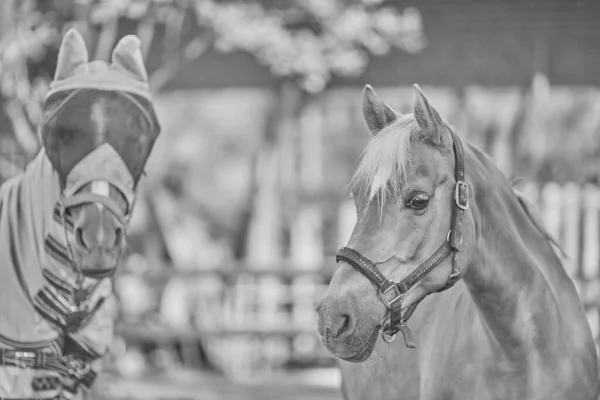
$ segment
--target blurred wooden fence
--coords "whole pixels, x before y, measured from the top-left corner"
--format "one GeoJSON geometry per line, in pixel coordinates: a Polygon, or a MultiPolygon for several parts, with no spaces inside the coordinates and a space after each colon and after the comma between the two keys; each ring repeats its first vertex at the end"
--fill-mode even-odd
{"type": "MultiPolygon", "coordinates": [[[[119,332],[127,343],[155,343],[162,347],[177,342],[191,344],[198,340],[202,341],[212,358],[233,378],[248,379],[297,363],[308,365],[333,365],[332,359],[322,349],[316,330],[317,322],[314,307],[322,295],[334,269],[333,256],[321,245],[320,236],[307,238],[303,235],[314,235],[315,229],[308,227],[305,220],[293,238],[298,258],[257,268],[247,264],[226,266],[216,271],[197,271],[171,275],[144,277],[158,286],[166,285],[158,306],[166,320],[175,311],[182,311],[182,301],[194,303],[185,312],[193,314],[190,325],[150,327],[131,322],[121,324],[119,332]]],[[[538,206],[548,229],[561,244],[568,255],[564,265],[570,276],[574,279],[584,304],[595,338],[599,340],[600,323],[599,318],[600,292],[599,270],[600,254],[600,188],[595,186],[561,185],[551,183],[541,186],[534,184],[523,185],[522,189],[538,206]]],[[[344,245],[354,224],[355,214],[353,201],[347,200],[338,205],[337,226],[338,245],[344,245]]],[[[321,227],[319,220],[313,219],[314,223],[321,227]]]]}

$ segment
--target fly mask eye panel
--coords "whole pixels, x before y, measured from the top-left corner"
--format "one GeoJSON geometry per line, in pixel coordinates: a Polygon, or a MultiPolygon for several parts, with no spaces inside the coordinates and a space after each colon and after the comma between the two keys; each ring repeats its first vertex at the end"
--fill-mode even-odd
{"type": "MultiPolygon", "coordinates": [[[[135,191],[136,183],[134,178],[123,160],[116,150],[108,143],[104,143],[95,149],[81,160],[68,172],[63,193],[63,199],[61,207],[64,211],[72,207],[93,203],[101,204],[109,209],[115,216],[124,229],[127,225],[135,200],[135,191]],[[121,206],[110,195],[110,186],[115,188],[126,199],[126,209],[124,212],[121,206]],[[91,184],[91,192],[78,193],[87,184],[91,184]]],[[[155,129],[154,121],[149,112],[131,95],[121,92],[116,92],[136,106],[150,126],[151,131],[155,129]]],[[[74,101],[75,96],[81,89],[74,91],[44,119],[49,122],[69,101],[74,101]]]]}
{"type": "Polygon", "coordinates": [[[394,340],[397,333],[402,331],[407,347],[412,348],[416,347],[412,339],[410,330],[407,325],[407,321],[417,307],[418,303],[411,304],[403,317],[401,311],[402,305],[406,292],[436,267],[451,254],[455,254],[452,261],[452,271],[445,285],[436,292],[441,292],[450,288],[460,279],[460,273],[456,264],[456,254],[460,249],[463,240],[462,229],[462,220],[465,212],[469,207],[469,200],[468,185],[465,180],[465,165],[463,144],[460,139],[452,129],[447,127],[452,136],[455,162],[455,170],[454,175],[456,182],[454,190],[451,226],[444,243],[424,262],[405,278],[400,281],[389,280],[382,274],[374,263],[353,249],[346,247],[341,248],[336,255],[336,262],[345,261],[373,283],[377,288],[379,297],[391,314],[389,319],[385,321],[382,331],[382,338],[388,343],[394,340]],[[388,300],[391,294],[394,297],[388,300]]]}

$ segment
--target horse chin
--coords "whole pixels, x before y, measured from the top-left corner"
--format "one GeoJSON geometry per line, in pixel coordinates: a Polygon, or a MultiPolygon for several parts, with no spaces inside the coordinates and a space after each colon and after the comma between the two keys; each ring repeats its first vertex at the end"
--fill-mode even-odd
{"type": "Polygon", "coordinates": [[[333,351],[326,346],[331,354],[332,354],[341,360],[346,361],[353,363],[360,363],[365,361],[369,359],[373,353],[374,348],[377,343],[377,339],[379,335],[380,326],[376,326],[371,333],[371,334],[367,340],[357,352],[350,356],[343,355],[338,352],[333,351]]]}
{"type": "Polygon", "coordinates": [[[107,252],[92,251],[92,252],[78,253],[75,258],[81,272],[86,277],[97,279],[101,279],[112,276],[116,271],[120,257],[120,252],[107,252]]]}
{"type": "Polygon", "coordinates": [[[86,277],[98,280],[105,278],[110,277],[114,275],[116,271],[116,267],[112,268],[100,269],[81,269],[81,273],[86,277]]]}
{"type": "Polygon", "coordinates": [[[338,356],[341,360],[354,363],[361,363],[367,360],[371,355],[377,342],[378,337],[380,332],[380,326],[376,326],[371,333],[368,339],[364,345],[353,355],[349,357],[342,357],[338,356]]]}

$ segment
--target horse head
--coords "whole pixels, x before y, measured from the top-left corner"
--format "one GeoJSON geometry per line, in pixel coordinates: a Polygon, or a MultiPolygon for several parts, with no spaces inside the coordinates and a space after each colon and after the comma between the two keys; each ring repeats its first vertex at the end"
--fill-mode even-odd
{"type": "Polygon", "coordinates": [[[401,329],[409,345],[406,321],[419,302],[427,295],[450,287],[465,271],[474,236],[474,221],[472,212],[467,212],[469,195],[466,181],[460,140],[430,104],[419,88],[415,84],[413,114],[401,115],[389,108],[368,85],[363,92],[363,114],[372,137],[350,185],[357,211],[357,220],[347,246],[338,253],[338,265],[324,298],[317,308],[319,315],[319,329],[324,346],[334,355],[347,361],[362,362],[370,357],[382,328],[386,335],[383,340],[390,341],[401,329]]]}
{"type": "Polygon", "coordinates": [[[44,104],[44,117],[41,133],[46,154],[58,175],[62,193],[62,216],[67,244],[74,262],[82,275],[99,279],[113,274],[125,247],[127,225],[134,206],[137,185],[160,128],[153,106],[139,40],[136,36],[125,36],[117,44],[112,54],[111,62],[89,61],[85,40],[74,28],[65,34],[60,48],[55,76],[44,104]],[[72,235],[67,235],[67,220],[73,223],[72,235]]]}

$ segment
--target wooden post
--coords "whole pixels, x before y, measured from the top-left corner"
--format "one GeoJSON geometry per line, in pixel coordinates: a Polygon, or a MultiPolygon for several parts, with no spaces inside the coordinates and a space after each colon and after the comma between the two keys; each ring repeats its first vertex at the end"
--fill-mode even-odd
{"type": "Polygon", "coordinates": [[[545,114],[547,107],[547,101],[550,95],[551,87],[548,77],[548,72],[550,68],[550,53],[549,32],[545,31],[538,33],[535,39],[534,48],[532,91],[532,110],[529,131],[529,137],[528,150],[534,162],[539,162],[547,153],[547,143],[544,133],[544,128],[545,114]]]}
{"type": "Polygon", "coordinates": [[[598,279],[598,270],[600,258],[599,246],[600,242],[599,220],[600,214],[600,189],[591,185],[587,185],[584,189],[584,215],[583,219],[584,223],[583,231],[584,235],[584,244],[582,258],[582,277],[586,280],[598,279]]]}
{"type": "Polygon", "coordinates": [[[581,206],[580,187],[573,183],[568,183],[563,187],[564,211],[564,234],[561,243],[568,257],[564,261],[565,269],[572,279],[578,279],[580,252],[581,247],[580,242],[581,206]]]}
{"type": "Polygon", "coordinates": [[[109,61],[114,46],[117,39],[119,16],[117,15],[102,23],[100,30],[100,33],[97,40],[96,47],[93,58],[94,60],[98,60],[109,61]]]}
{"type": "MultiPolygon", "coordinates": [[[[323,157],[324,111],[321,103],[318,99],[310,98],[305,104],[300,115],[298,132],[300,145],[298,184],[300,197],[305,200],[299,203],[290,230],[290,254],[292,262],[295,268],[311,270],[317,270],[322,267],[324,260],[323,218],[321,200],[323,177],[323,157]]],[[[306,275],[294,278],[291,284],[292,302],[292,317],[293,325],[298,328],[304,328],[308,326],[316,326],[315,297],[319,283],[319,278],[313,275],[306,275]]],[[[313,338],[304,338],[300,335],[293,340],[293,354],[303,353],[306,349],[302,344],[313,338]]]]}
{"type": "MultiPolygon", "coordinates": [[[[278,268],[284,260],[283,238],[284,224],[285,209],[283,207],[287,192],[295,184],[295,174],[289,170],[294,167],[294,153],[295,116],[299,101],[298,88],[290,83],[282,83],[274,99],[276,111],[270,129],[266,134],[264,148],[259,155],[259,164],[257,170],[258,183],[254,203],[254,208],[248,231],[246,249],[246,262],[257,268],[278,268]]],[[[289,301],[289,290],[278,275],[256,277],[256,317],[253,322],[255,327],[270,328],[279,327],[289,323],[290,319],[283,311],[284,302],[289,301]]],[[[264,361],[271,350],[278,347],[282,339],[272,338],[247,340],[248,346],[252,347],[253,356],[264,361]]]]}
{"type": "Polygon", "coordinates": [[[583,219],[583,248],[581,273],[582,279],[580,286],[580,295],[585,306],[588,320],[596,341],[599,339],[600,319],[597,303],[598,294],[600,290],[598,281],[600,256],[599,246],[600,242],[600,188],[588,184],[583,191],[583,204],[584,210],[583,219]]]}
{"type": "Polygon", "coordinates": [[[562,196],[561,198],[562,190],[558,184],[551,182],[545,185],[542,189],[543,208],[542,217],[546,228],[553,237],[558,239],[560,237],[561,221],[561,204],[562,196]]]}

